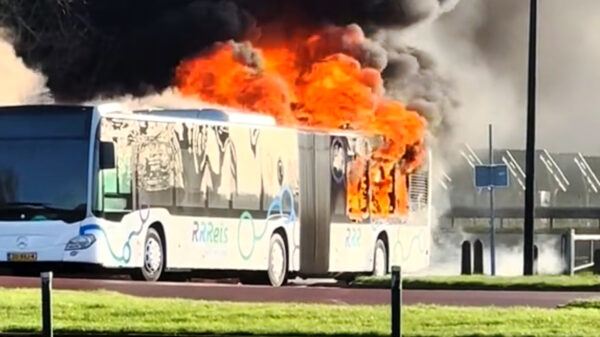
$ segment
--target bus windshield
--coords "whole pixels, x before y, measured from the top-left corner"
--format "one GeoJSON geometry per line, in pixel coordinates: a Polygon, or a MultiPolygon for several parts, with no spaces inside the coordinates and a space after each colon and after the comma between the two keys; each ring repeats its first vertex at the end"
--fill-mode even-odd
{"type": "Polygon", "coordinates": [[[0,220],[62,220],[68,222],[82,220],[85,216],[87,197],[87,176],[91,111],[81,108],[47,106],[41,107],[0,108],[0,220]]]}

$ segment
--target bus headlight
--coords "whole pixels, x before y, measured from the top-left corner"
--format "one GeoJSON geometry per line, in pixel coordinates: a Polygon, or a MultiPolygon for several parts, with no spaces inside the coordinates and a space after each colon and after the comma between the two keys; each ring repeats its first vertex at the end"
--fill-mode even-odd
{"type": "Polygon", "coordinates": [[[75,250],[81,250],[89,248],[96,240],[95,236],[92,234],[85,234],[73,238],[67,243],[65,249],[66,251],[75,250]]]}

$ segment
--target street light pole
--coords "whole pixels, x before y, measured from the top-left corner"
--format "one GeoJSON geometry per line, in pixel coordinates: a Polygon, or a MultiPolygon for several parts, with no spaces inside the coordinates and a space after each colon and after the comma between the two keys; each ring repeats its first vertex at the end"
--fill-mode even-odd
{"type": "Polygon", "coordinates": [[[537,67],[536,63],[537,45],[537,0],[530,0],[530,18],[529,41],[528,89],[527,124],[526,151],[526,178],[525,201],[524,232],[524,271],[524,275],[533,275],[533,266],[534,258],[533,254],[534,238],[535,180],[535,134],[536,124],[535,120],[536,106],[536,83],[537,67]]]}
{"type": "MultiPolygon", "coordinates": [[[[494,276],[496,275],[496,265],[495,242],[495,220],[494,197],[494,183],[489,187],[490,197],[490,257],[491,275],[494,276]]],[[[493,131],[492,124],[489,124],[489,157],[490,173],[493,172],[494,163],[493,148],[493,131]]]]}

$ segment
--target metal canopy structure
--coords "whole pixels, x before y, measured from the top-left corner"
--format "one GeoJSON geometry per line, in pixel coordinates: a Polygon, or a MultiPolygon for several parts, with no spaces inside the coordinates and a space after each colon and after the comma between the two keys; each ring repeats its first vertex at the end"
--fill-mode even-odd
{"type": "MultiPolygon", "coordinates": [[[[555,153],[542,149],[535,152],[536,166],[535,182],[536,208],[536,218],[542,218],[554,213],[559,217],[577,218],[579,213],[582,218],[596,217],[600,212],[600,156],[590,156],[580,153],[555,153]]],[[[439,190],[446,193],[450,203],[450,213],[462,217],[489,217],[489,203],[486,192],[473,188],[473,171],[475,167],[485,163],[487,149],[475,149],[466,144],[454,155],[458,162],[451,170],[437,173],[439,190]]],[[[523,205],[525,193],[525,150],[498,149],[493,152],[496,160],[507,165],[511,183],[507,188],[496,190],[495,201],[498,215],[510,215],[516,218],[522,217],[523,205]]]]}

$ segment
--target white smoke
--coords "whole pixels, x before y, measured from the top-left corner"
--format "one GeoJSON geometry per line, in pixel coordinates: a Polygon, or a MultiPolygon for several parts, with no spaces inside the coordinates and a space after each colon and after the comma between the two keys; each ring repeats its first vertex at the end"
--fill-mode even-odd
{"type": "Polygon", "coordinates": [[[39,103],[49,99],[47,87],[45,87],[46,79],[42,74],[26,67],[21,59],[17,56],[13,47],[7,40],[3,39],[0,32],[0,106],[5,105],[11,105],[35,103],[39,103]]]}
{"type": "MultiPolygon", "coordinates": [[[[448,276],[459,275],[461,271],[461,243],[468,239],[473,245],[476,239],[480,239],[484,246],[483,256],[484,268],[484,274],[491,275],[491,263],[489,234],[471,234],[456,232],[439,232],[434,241],[434,250],[430,267],[422,275],[448,276]]],[[[520,234],[497,234],[495,251],[496,261],[496,276],[518,276],[523,275],[523,245],[520,234]]],[[[535,243],[538,247],[538,274],[560,274],[564,271],[565,263],[560,251],[560,236],[538,235],[535,243]]]]}
{"type": "MultiPolygon", "coordinates": [[[[461,1],[455,9],[443,15],[429,25],[420,25],[408,30],[399,31],[397,35],[404,41],[433,55],[440,68],[455,80],[461,105],[455,112],[454,119],[458,141],[466,141],[477,147],[486,146],[488,122],[495,125],[495,144],[499,147],[525,148],[525,130],[529,13],[529,1],[517,0],[487,0],[483,1],[461,1]]],[[[550,151],[579,151],[592,154],[600,153],[587,136],[595,134],[598,99],[600,68],[596,66],[600,56],[600,46],[595,33],[600,30],[600,2],[596,0],[572,0],[567,3],[563,0],[545,0],[539,3],[538,54],[537,145],[550,151]],[[574,133],[581,137],[571,137],[574,133]]]]}
{"type": "Polygon", "coordinates": [[[525,122],[525,114],[509,113],[523,111],[524,101],[517,94],[510,79],[499,75],[489,65],[487,59],[477,46],[477,29],[486,23],[480,12],[484,2],[472,1],[465,5],[461,2],[457,8],[448,14],[454,18],[450,24],[443,17],[430,25],[421,25],[408,30],[395,31],[395,37],[432,55],[439,73],[452,80],[452,96],[457,102],[444,117],[455,131],[443,141],[455,144],[465,142],[486,144],[487,136],[487,127],[489,123],[496,125],[497,132],[495,138],[496,145],[510,142],[524,145],[524,136],[515,138],[515,133],[525,122]]]}
{"type": "Polygon", "coordinates": [[[233,111],[236,109],[215,104],[207,103],[200,100],[182,95],[180,91],[175,87],[171,87],[159,93],[149,95],[141,97],[137,97],[132,95],[128,95],[111,98],[106,98],[100,97],[82,104],[87,105],[91,105],[110,104],[115,103],[120,105],[129,111],[140,110],[169,109],[179,110],[184,109],[216,109],[224,111],[233,111]]]}
{"type": "Polygon", "coordinates": [[[410,24],[416,24],[424,22],[429,22],[434,20],[442,14],[451,11],[460,0],[401,0],[396,2],[397,6],[401,7],[403,12],[407,17],[412,19],[410,24]]]}
{"type": "MultiPolygon", "coordinates": [[[[563,273],[565,266],[564,261],[558,250],[559,237],[552,239],[548,239],[541,242],[537,242],[539,251],[538,262],[538,274],[549,274],[553,275],[563,273]]],[[[521,243],[520,245],[508,247],[502,246],[496,249],[496,274],[502,276],[518,276],[523,275],[523,247],[521,243]]],[[[484,272],[489,275],[491,268],[489,247],[484,250],[484,272]]]]}
{"type": "MultiPolygon", "coordinates": [[[[456,7],[433,22],[394,32],[395,38],[405,45],[413,46],[432,55],[441,74],[453,80],[459,105],[448,115],[444,114],[456,131],[444,143],[459,144],[466,141],[475,148],[487,148],[487,126],[494,123],[494,142],[496,147],[524,148],[525,142],[529,2],[521,0],[488,0],[484,1],[462,1],[456,7]]],[[[600,45],[595,33],[600,29],[600,2],[596,0],[573,0],[566,4],[564,0],[546,0],[539,3],[538,56],[538,81],[537,146],[552,151],[579,151],[589,154],[599,154],[598,149],[589,139],[597,130],[596,112],[599,101],[597,94],[600,90],[600,69],[596,65],[600,55],[600,45]]],[[[438,236],[437,256],[431,273],[456,274],[460,273],[460,242],[470,236],[464,232],[450,237],[442,231],[438,236]]],[[[498,261],[497,270],[500,275],[522,275],[522,243],[508,246],[499,246],[497,250],[498,261]]],[[[562,271],[563,263],[555,239],[540,241],[539,273],[558,273],[562,271]]],[[[444,160],[442,168],[449,172],[453,163],[462,160],[456,148],[444,160]]],[[[489,272],[489,251],[486,251],[486,271],[489,272]]],[[[435,204],[441,211],[447,209],[448,204],[435,204]]]]}

